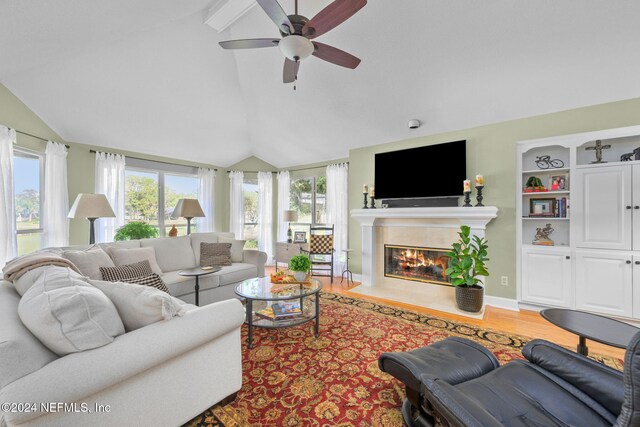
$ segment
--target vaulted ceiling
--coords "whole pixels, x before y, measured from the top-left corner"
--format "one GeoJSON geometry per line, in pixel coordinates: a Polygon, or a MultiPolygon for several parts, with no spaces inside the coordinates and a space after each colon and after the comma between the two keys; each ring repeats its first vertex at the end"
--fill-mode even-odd
{"type": "MultiPolygon", "coordinates": [[[[348,70],[311,57],[301,63],[297,90],[281,83],[283,56],[277,48],[228,52],[218,47],[218,41],[237,38],[280,37],[275,26],[259,7],[253,7],[221,34],[203,23],[212,8],[227,0],[81,0],[0,0],[0,81],[66,140],[227,166],[253,154],[279,168],[346,157],[352,148],[640,96],[640,3],[636,0],[489,0],[479,1],[403,0],[371,0],[356,16],[317,40],[347,51],[363,59],[357,70],[348,70]],[[412,118],[420,119],[424,125],[416,131],[407,130],[406,121],[412,118]]],[[[310,18],[330,1],[300,0],[300,13],[310,18]]],[[[286,13],[293,13],[293,0],[281,0],[286,13]]]]}

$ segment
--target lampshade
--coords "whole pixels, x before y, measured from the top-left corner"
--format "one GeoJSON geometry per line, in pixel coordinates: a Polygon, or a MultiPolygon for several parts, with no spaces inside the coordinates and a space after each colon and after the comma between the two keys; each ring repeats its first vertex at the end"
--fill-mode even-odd
{"type": "Polygon", "coordinates": [[[189,218],[200,217],[206,217],[197,199],[180,199],[177,204],[173,212],[172,217],[176,218],[179,217],[189,218]]]}
{"type": "Polygon", "coordinates": [[[283,220],[286,222],[294,222],[298,220],[298,212],[293,210],[285,210],[283,213],[283,220]]]}
{"type": "Polygon", "coordinates": [[[75,200],[68,214],[68,218],[90,218],[115,217],[115,214],[109,202],[104,194],[92,194],[80,193],[75,200]]]}
{"type": "Polygon", "coordinates": [[[298,35],[290,35],[281,39],[278,45],[282,53],[288,58],[293,61],[305,59],[314,52],[315,48],[312,42],[306,37],[298,35]]]}

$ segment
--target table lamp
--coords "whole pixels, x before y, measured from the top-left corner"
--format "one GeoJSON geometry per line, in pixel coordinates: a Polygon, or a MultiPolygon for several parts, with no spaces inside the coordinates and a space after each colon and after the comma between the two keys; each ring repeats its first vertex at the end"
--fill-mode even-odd
{"type": "Polygon", "coordinates": [[[180,199],[177,204],[171,216],[175,218],[180,217],[184,217],[187,221],[187,235],[191,234],[190,225],[191,220],[195,217],[206,217],[197,199],[180,199]]]}
{"type": "Polygon", "coordinates": [[[68,214],[68,218],[87,218],[90,223],[90,233],[89,244],[95,244],[95,234],[94,223],[97,218],[106,217],[114,217],[116,216],[109,202],[104,194],[94,194],[80,193],[76,198],[68,214]]]}
{"type": "Polygon", "coordinates": [[[292,232],[290,224],[298,220],[298,215],[297,211],[291,210],[285,210],[283,213],[283,220],[288,222],[289,223],[287,233],[287,243],[292,243],[292,232]]]}

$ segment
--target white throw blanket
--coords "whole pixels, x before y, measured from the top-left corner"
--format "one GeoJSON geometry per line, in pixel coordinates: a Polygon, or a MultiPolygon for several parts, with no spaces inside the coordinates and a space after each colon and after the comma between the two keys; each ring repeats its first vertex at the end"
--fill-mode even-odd
{"type": "Polygon", "coordinates": [[[52,252],[38,252],[15,258],[7,263],[3,269],[4,280],[10,281],[14,281],[19,278],[27,272],[36,268],[49,265],[54,266],[68,267],[81,274],[77,267],[72,262],[65,258],[52,252]]]}

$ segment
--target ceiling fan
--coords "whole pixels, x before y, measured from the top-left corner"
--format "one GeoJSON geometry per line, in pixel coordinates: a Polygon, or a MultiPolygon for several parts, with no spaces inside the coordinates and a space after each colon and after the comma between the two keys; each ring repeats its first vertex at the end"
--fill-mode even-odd
{"type": "Polygon", "coordinates": [[[247,39],[225,41],[218,43],[225,49],[244,49],[273,47],[278,46],[285,57],[283,76],[283,83],[295,83],[301,60],[313,55],[328,62],[355,70],[361,60],[353,55],[331,46],[311,40],[331,30],[348,19],[367,4],[367,0],[335,0],[310,20],[304,16],[298,14],[298,0],[295,0],[295,13],[287,16],[277,0],[257,0],[257,2],[277,26],[283,39],[271,38],[247,39]]]}

